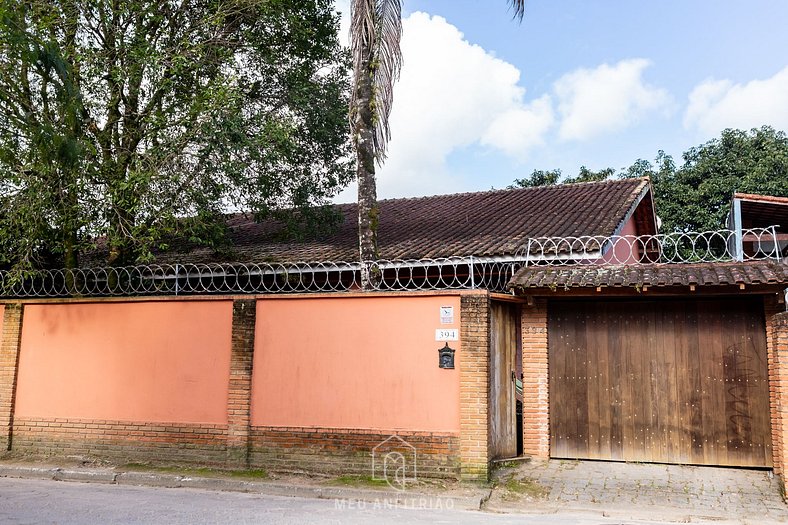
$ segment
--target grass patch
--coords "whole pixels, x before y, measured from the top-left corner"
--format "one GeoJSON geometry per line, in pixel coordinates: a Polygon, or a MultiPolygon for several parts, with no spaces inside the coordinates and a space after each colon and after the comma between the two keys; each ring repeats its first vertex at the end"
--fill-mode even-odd
{"type": "Polygon", "coordinates": [[[495,470],[501,470],[509,468],[515,468],[521,465],[521,463],[517,461],[499,461],[501,462],[496,462],[494,466],[495,470]]]}
{"type": "Polygon", "coordinates": [[[340,476],[329,480],[325,483],[332,485],[352,487],[361,487],[384,488],[390,486],[386,480],[378,479],[374,479],[370,476],[358,475],[342,475],[340,476]]]}
{"type": "Polygon", "coordinates": [[[513,477],[505,482],[504,487],[508,492],[524,496],[528,496],[536,499],[545,497],[549,494],[549,490],[534,480],[529,478],[517,479],[513,477]]]}
{"type": "Polygon", "coordinates": [[[129,463],[119,468],[120,470],[133,471],[145,471],[187,476],[212,477],[228,477],[237,479],[256,480],[267,479],[268,473],[263,469],[221,469],[204,467],[164,466],[157,466],[140,463],[129,463]]]}
{"type": "Polygon", "coordinates": [[[225,471],[228,476],[235,478],[239,478],[260,480],[268,478],[268,473],[263,469],[249,469],[247,470],[233,470],[225,471]]]}

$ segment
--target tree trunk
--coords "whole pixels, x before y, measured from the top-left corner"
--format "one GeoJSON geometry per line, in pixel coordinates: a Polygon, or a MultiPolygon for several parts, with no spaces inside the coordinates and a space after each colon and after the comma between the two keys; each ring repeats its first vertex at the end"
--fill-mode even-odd
{"type": "Polygon", "coordinates": [[[353,116],[353,138],[357,160],[359,250],[361,266],[361,285],[364,290],[372,289],[379,272],[372,269],[372,263],[378,259],[377,232],[379,220],[379,211],[376,194],[374,139],[373,81],[375,70],[371,48],[368,44],[363,46],[363,57],[360,68],[356,73],[355,86],[357,98],[353,116]]]}
{"type": "Polygon", "coordinates": [[[122,287],[124,283],[121,279],[125,274],[117,269],[131,263],[134,257],[133,248],[129,236],[134,223],[134,215],[126,209],[119,203],[128,202],[122,195],[117,199],[113,211],[112,209],[113,216],[109,225],[111,231],[110,238],[110,242],[107,263],[110,268],[108,276],[108,285],[112,291],[122,291],[122,287]]]}
{"type": "Polygon", "coordinates": [[[129,264],[133,258],[133,254],[130,248],[129,235],[134,222],[132,214],[122,208],[114,211],[115,216],[114,220],[110,221],[110,227],[112,231],[112,240],[110,244],[108,258],[107,262],[109,266],[124,266],[129,264]]]}

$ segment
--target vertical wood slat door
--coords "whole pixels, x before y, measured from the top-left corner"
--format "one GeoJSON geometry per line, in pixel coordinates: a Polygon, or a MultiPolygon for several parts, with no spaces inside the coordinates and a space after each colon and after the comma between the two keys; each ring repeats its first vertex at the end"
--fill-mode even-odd
{"type": "Polygon", "coordinates": [[[516,403],[515,385],[511,376],[516,369],[515,359],[517,351],[517,333],[516,318],[518,311],[516,306],[509,303],[491,302],[490,379],[490,404],[489,419],[491,436],[490,443],[490,452],[493,459],[514,458],[517,454],[516,403]]]}
{"type": "Polygon", "coordinates": [[[551,457],[731,466],[772,467],[766,340],[762,301],[758,298],[614,301],[551,301],[548,324],[551,457]]]}

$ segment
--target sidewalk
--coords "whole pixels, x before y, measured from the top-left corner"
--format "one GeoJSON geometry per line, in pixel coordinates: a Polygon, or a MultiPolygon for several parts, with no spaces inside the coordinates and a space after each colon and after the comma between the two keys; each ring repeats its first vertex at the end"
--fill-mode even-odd
{"type": "Polygon", "coordinates": [[[42,462],[14,459],[0,460],[0,477],[141,486],[169,488],[194,488],[206,490],[242,492],[278,496],[343,500],[348,503],[363,501],[387,507],[426,508],[446,508],[460,510],[480,510],[483,504],[490,496],[492,488],[453,481],[440,481],[417,483],[410,489],[403,491],[391,489],[386,483],[359,476],[315,477],[304,475],[260,475],[259,471],[253,471],[248,475],[243,471],[226,471],[184,467],[161,469],[142,465],[126,466],[106,466],[82,465],[77,462],[42,462]]]}
{"type": "Polygon", "coordinates": [[[533,512],[538,508],[545,512],[562,512],[568,509],[592,512],[616,519],[648,519],[666,521],[688,522],[729,520],[738,523],[788,523],[788,507],[783,500],[778,480],[769,471],[749,469],[587,461],[550,460],[524,463],[495,471],[493,478],[497,486],[484,508],[501,512],[533,512]]]}
{"type": "Polygon", "coordinates": [[[252,493],[265,495],[339,500],[337,504],[351,508],[360,501],[387,508],[447,509],[508,513],[539,514],[635,521],[740,523],[745,524],[788,523],[788,507],[782,500],[777,481],[763,471],[706,467],[566,461],[556,460],[526,463],[496,470],[490,486],[452,481],[421,481],[405,491],[392,490],[385,482],[376,482],[364,477],[343,476],[335,478],[301,475],[267,475],[258,471],[224,471],[195,468],[158,468],[135,465],[120,466],[83,464],[76,462],[45,463],[23,459],[0,459],[0,477],[173,488],[185,488],[252,493]]]}

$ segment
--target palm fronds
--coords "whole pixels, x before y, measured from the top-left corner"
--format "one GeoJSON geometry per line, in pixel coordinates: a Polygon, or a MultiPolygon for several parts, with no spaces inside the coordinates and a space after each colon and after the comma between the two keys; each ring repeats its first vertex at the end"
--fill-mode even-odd
{"type": "MultiPolygon", "coordinates": [[[[353,0],[351,8],[351,47],[356,83],[359,83],[359,76],[367,73],[364,66],[365,62],[370,64],[369,73],[372,77],[372,99],[370,103],[374,110],[374,157],[379,162],[385,159],[387,145],[390,138],[389,118],[393,102],[393,84],[399,77],[402,61],[400,41],[402,31],[401,10],[401,0],[353,0]]],[[[358,102],[358,89],[355,85],[351,98],[351,116],[356,109],[358,102]]]]}
{"type": "Polygon", "coordinates": [[[513,17],[518,19],[521,21],[524,15],[525,11],[525,0],[509,0],[509,3],[514,12],[513,17]]]}

